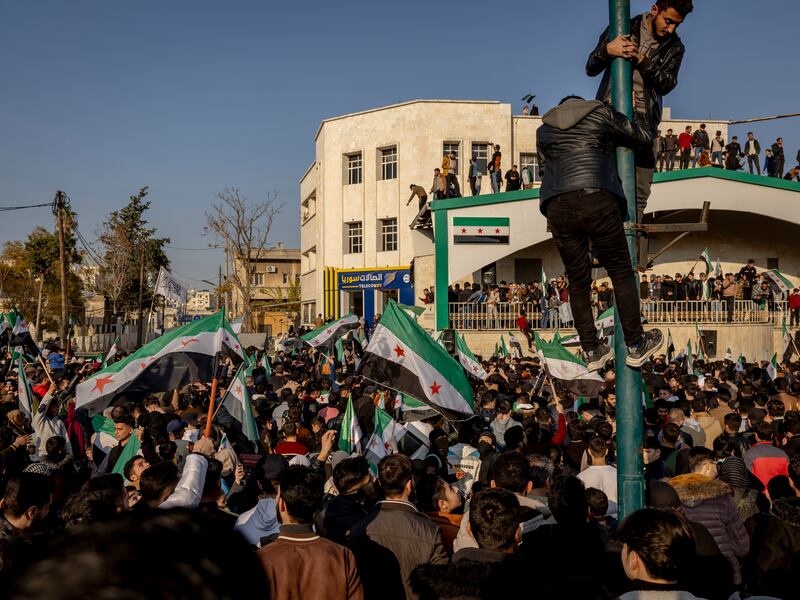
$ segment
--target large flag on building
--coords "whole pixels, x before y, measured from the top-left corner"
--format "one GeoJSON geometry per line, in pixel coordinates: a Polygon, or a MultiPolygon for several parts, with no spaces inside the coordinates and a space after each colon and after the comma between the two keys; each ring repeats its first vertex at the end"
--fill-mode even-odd
{"type": "Polygon", "coordinates": [[[362,438],[362,432],[357,419],[351,395],[348,400],[341,426],[338,445],[339,449],[349,454],[359,451],[359,444],[362,438]]]}
{"type": "Polygon", "coordinates": [[[359,326],[359,320],[357,316],[353,314],[349,314],[335,321],[303,335],[301,339],[315,349],[320,352],[331,358],[335,356],[336,342],[350,332],[356,330],[359,326]]]}
{"type": "Polygon", "coordinates": [[[374,431],[367,444],[364,454],[374,473],[377,473],[377,468],[378,464],[383,457],[389,454],[397,452],[397,447],[399,442],[405,434],[405,427],[397,422],[384,410],[380,408],[376,408],[374,418],[374,431]]]}
{"type": "Polygon", "coordinates": [[[453,217],[453,244],[508,244],[510,233],[510,218],[506,217],[453,217]]]}
{"type": "Polygon", "coordinates": [[[705,265],[705,271],[707,275],[712,272],[714,268],[711,260],[709,251],[707,247],[700,254],[699,258],[704,261],[705,265]]]}
{"type": "Polygon", "coordinates": [[[592,397],[598,395],[604,383],[603,378],[596,372],[590,372],[581,358],[573,354],[557,341],[546,342],[536,332],[535,337],[537,351],[542,358],[545,369],[551,378],[561,380],[574,395],[592,397]]]}
{"type": "Polygon", "coordinates": [[[236,420],[240,425],[242,433],[246,436],[248,440],[254,443],[258,443],[259,437],[259,431],[253,413],[250,395],[248,391],[245,379],[245,362],[238,370],[227,391],[222,400],[221,404],[232,418],[236,420]]]}
{"type": "Polygon", "coordinates": [[[160,295],[169,300],[182,304],[186,304],[188,293],[188,287],[176,278],[167,270],[161,267],[159,273],[157,281],[155,286],[154,293],[160,295]]]}
{"type": "Polygon", "coordinates": [[[17,358],[18,380],[18,404],[20,412],[27,418],[29,422],[32,422],[33,408],[33,394],[31,386],[25,372],[22,357],[17,358]]]}
{"type": "Polygon", "coordinates": [[[787,298],[789,293],[794,286],[778,269],[774,269],[763,272],[771,286],[775,291],[780,292],[787,298]]]}
{"type": "Polygon", "coordinates": [[[460,364],[442,347],[438,344],[410,317],[390,299],[366,349],[358,370],[360,374],[370,380],[423,401],[452,419],[474,414],[472,388],[460,364]]]}
{"type": "Polygon", "coordinates": [[[213,377],[214,357],[221,352],[226,352],[244,361],[244,350],[221,311],[167,333],[146,344],[124,359],[110,365],[76,387],[76,408],[87,408],[90,416],[101,411],[112,402],[115,397],[123,395],[130,399],[182,387],[193,381],[211,381],[213,377]]]}
{"type": "Polygon", "coordinates": [[[484,380],[488,376],[484,368],[470,350],[466,343],[465,339],[456,332],[455,337],[456,346],[459,362],[467,373],[479,379],[484,380]]]}

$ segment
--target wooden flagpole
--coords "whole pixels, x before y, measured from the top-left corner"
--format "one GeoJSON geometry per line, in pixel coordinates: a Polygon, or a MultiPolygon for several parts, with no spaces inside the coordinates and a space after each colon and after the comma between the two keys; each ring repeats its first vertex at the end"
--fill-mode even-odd
{"type": "Polygon", "coordinates": [[[45,362],[41,355],[42,354],[38,354],[38,359],[43,367],[48,378],[51,384],[55,384],[55,383],[45,362]]]}

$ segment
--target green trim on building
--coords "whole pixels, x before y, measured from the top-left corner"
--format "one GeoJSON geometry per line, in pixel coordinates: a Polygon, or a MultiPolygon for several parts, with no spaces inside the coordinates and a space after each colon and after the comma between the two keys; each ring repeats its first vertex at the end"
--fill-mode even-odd
{"type": "Polygon", "coordinates": [[[435,269],[435,330],[440,331],[448,327],[449,321],[448,290],[449,284],[449,243],[448,210],[440,210],[433,215],[434,219],[435,269]]]}
{"type": "Polygon", "coordinates": [[[694,179],[705,177],[709,177],[772,188],[800,192],[800,183],[737,171],[726,170],[718,168],[708,167],[666,172],[659,172],[654,174],[653,183],[658,183],[694,179]]]}
{"type": "Polygon", "coordinates": [[[431,211],[447,210],[502,203],[537,199],[539,196],[539,189],[528,189],[510,192],[506,192],[495,194],[489,194],[441,200],[436,200],[431,203],[431,211]]]}

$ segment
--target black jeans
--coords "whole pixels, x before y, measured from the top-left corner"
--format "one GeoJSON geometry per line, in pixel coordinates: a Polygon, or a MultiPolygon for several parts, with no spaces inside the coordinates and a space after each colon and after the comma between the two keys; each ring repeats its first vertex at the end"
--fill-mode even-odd
{"type": "Polygon", "coordinates": [[[588,254],[588,248],[590,240],[611,279],[626,344],[632,346],[639,343],[643,334],[638,293],[638,280],[632,268],[618,198],[604,190],[588,194],[581,190],[554,197],[547,206],[547,219],[557,248],[564,264],[570,287],[570,300],[575,324],[584,350],[592,350],[598,346],[598,337],[591,309],[591,266],[588,254]]]}
{"type": "Polygon", "coordinates": [[[761,170],[759,156],[757,155],[748,155],[747,158],[749,171],[752,175],[753,171],[753,165],[755,165],[758,175],[761,175],[761,170]]]}
{"type": "Polygon", "coordinates": [[[790,312],[790,327],[795,326],[800,326],[800,308],[792,308],[790,312]]]}
{"type": "Polygon", "coordinates": [[[680,169],[688,169],[690,162],[692,150],[691,148],[686,148],[681,150],[681,154],[680,169]]]}

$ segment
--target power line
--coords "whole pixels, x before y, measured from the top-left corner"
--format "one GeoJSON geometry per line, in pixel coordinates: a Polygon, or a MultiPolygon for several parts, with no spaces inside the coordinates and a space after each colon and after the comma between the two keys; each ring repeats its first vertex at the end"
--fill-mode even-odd
{"type": "Polygon", "coordinates": [[[30,205],[20,206],[16,206],[0,207],[0,212],[19,210],[25,209],[45,207],[51,207],[53,202],[47,202],[49,203],[30,205]]]}
{"type": "Polygon", "coordinates": [[[194,248],[178,247],[174,246],[166,245],[163,247],[174,250],[187,251],[204,251],[217,250],[221,248],[216,247],[194,248]]]}

